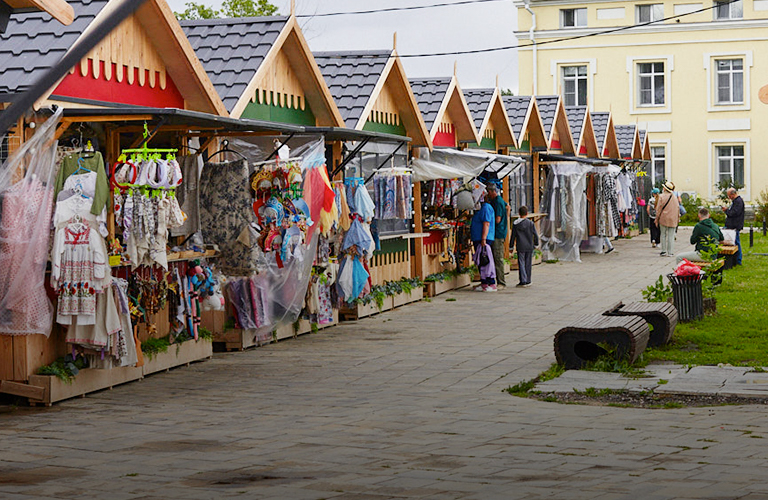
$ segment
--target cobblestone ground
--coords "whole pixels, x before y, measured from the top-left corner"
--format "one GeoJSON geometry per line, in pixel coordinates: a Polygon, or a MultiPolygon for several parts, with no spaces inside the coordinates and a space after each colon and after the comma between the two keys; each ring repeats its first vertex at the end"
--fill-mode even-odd
{"type": "MultiPolygon", "coordinates": [[[[606,256],[586,255],[582,264],[546,264],[533,268],[534,287],[486,294],[462,290],[364,320],[244,353],[218,354],[211,360],[45,409],[19,409],[0,413],[0,499],[216,499],[220,498],[339,499],[427,498],[432,499],[579,499],[768,498],[765,408],[759,406],[656,410],[566,405],[514,398],[501,390],[540,373],[553,362],[552,337],[562,324],[579,313],[599,312],[617,301],[639,299],[639,290],[670,268],[673,260],[661,258],[644,237],[617,242],[616,251],[606,256]]],[[[683,230],[678,242],[689,239],[683,230]]]]}

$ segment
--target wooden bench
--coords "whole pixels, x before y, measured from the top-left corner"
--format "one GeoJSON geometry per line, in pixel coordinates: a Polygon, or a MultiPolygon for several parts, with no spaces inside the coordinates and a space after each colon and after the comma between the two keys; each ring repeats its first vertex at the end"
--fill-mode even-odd
{"type": "Polygon", "coordinates": [[[734,245],[720,245],[718,253],[718,256],[724,258],[724,262],[723,269],[729,269],[733,268],[736,264],[736,255],[738,252],[738,246],[734,245]]]}
{"type": "Polygon", "coordinates": [[[678,312],[674,305],[668,302],[634,302],[625,305],[622,301],[602,313],[607,316],[638,316],[643,318],[649,325],[650,335],[648,342],[648,347],[653,347],[667,344],[671,339],[678,321],[678,312]]]}
{"type": "Polygon", "coordinates": [[[587,363],[607,354],[611,351],[616,359],[627,359],[630,363],[634,363],[645,349],[648,343],[650,335],[650,330],[647,322],[641,316],[607,316],[599,314],[578,317],[570,325],[560,329],[556,334],[554,340],[555,353],[558,363],[563,364],[566,369],[580,369],[587,363]]]}

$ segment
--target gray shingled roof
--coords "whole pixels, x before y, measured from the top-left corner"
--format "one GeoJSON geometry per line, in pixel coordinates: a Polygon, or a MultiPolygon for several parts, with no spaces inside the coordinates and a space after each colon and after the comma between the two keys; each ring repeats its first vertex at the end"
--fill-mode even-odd
{"type": "Polygon", "coordinates": [[[609,112],[594,112],[590,114],[592,122],[593,128],[598,146],[601,156],[603,153],[603,149],[609,124],[610,114],[609,112]]]}
{"type": "Polygon", "coordinates": [[[375,88],[392,53],[392,50],[368,50],[370,51],[314,52],[313,54],[333,98],[347,127],[354,128],[357,124],[375,88]]]}
{"type": "Polygon", "coordinates": [[[559,96],[556,95],[552,96],[536,96],[536,101],[544,127],[546,136],[548,139],[550,137],[551,131],[555,121],[559,96]]]}
{"type": "Polygon", "coordinates": [[[502,100],[504,104],[509,121],[516,138],[518,139],[521,137],[522,129],[532,98],[529,96],[502,96],[502,100]]]}
{"type": "Polygon", "coordinates": [[[243,94],[286,24],[289,18],[284,16],[265,17],[184,21],[180,23],[186,35],[228,111],[232,110],[243,94]]]}
{"type": "Polygon", "coordinates": [[[639,138],[641,147],[642,147],[645,141],[646,134],[646,130],[640,129],[638,130],[639,134],[639,138]]]}
{"type": "Polygon", "coordinates": [[[495,88],[486,88],[484,89],[463,89],[463,93],[476,127],[479,130],[490,107],[491,100],[495,92],[495,88]]]}
{"type": "Polygon", "coordinates": [[[619,146],[620,156],[623,158],[631,157],[634,143],[635,131],[635,125],[622,125],[618,126],[615,126],[616,135],[619,146]]]}
{"type": "Polygon", "coordinates": [[[75,19],[72,24],[66,27],[46,13],[40,12],[15,14],[11,16],[6,31],[0,35],[0,94],[14,94],[26,90],[34,83],[50,68],[59,61],[107,3],[107,0],[69,0],[69,4],[74,8],[75,19]]]}
{"type": "Polygon", "coordinates": [[[574,106],[572,107],[566,107],[566,115],[568,119],[571,130],[574,146],[578,147],[586,112],[586,106],[574,106]]]}
{"type": "Polygon", "coordinates": [[[409,81],[425,123],[428,130],[431,130],[437,118],[438,113],[452,80],[451,76],[443,78],[430,78],[410,79],[409,81]]]}

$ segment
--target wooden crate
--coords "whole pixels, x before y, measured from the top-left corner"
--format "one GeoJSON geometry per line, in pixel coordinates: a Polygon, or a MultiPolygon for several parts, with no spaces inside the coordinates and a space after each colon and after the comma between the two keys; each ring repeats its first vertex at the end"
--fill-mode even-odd
{"type": "Polygon", "coordinates": [[[385,297],[381,308],[379,308],[375,301],[373,301],[367,305],[361,304],[347,304],[339,311],[341,321],[352,321],[380,313],[389,310],[393,308],[393,301],[392,297],[385,297]]]}
{"type": "Polygon", "coordinates": [[[442,282],[429,282],[425,284],[425,294],[429,297],[433,297],[451,290],[462,288],[468,286],[472,283],[472,277],[468,274],[461,274],[461,275],[450,278],[442,282]]]}
{"type": "MultiPolygon", "coordinates": [[[[542,254],[534,255],[534,256],[532,260],[532,265],[537,265],[542,263],[542,254]]],[[[517,259],[511,259],[510,270],[518,270],[519,268],[517,259]]]]}
{"type": "Polygon", "coordinates": [[[28,381],[30,376],[35,374],[39,367],[52,363],[57,359],[66,355],[68,351],[65,341],[65,335],[59,324],[54,324],[52,332],[49,337],[40,334],[19,336],[0,335],[0,381],[9,381],[24,382],[28,381]]]}
{"type": "Polygon", "coordinates": [[[166,371],[179,366],[188,365],[192,362],[212,358],[212,341],[204,339],[200,339],[196,341],[191,340],[180,344],[173,344],[169,347],[167,352],[155,354],[150,360],[146,354],[144,357],[143,376],[162,371],[166,371]]]}
{"type": "Polygon", "coordinates": [[[392,297],[393,303],[393,308],[396,308],[406,304],[422,300],[424,295],[424,288],[417,288],[412,290],[410,294],[405,292],[403,292],[392,297]]]}

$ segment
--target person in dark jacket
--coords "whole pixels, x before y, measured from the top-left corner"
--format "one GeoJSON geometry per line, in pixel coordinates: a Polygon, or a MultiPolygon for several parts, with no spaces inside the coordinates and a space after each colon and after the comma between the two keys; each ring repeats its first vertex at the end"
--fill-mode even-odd
{"type": "Polygon", "coordinates": [[[519,282],[516,287],[527,287],[531,285],[531,272],[534,249],[539,245],[539,240],[535,225],[528,217],[528,210],[526,206],[521,206],[518,211],[519,217],[513,224],[511,236],[511,247],[517,251],[518,258],[519,282]]]}
{"type": "Polygon", "coordinates": [[[743,199],[738,195],[738,191],[733,188],[729,188],[726,193],[731,202],[731,207],[722,209],[726,215],[725,228],[735,230],[736,234],[735,244],[737,245],[738,249],[736,256],[736,265],[742,265],[742,250],[740,240],[740,232],[743,228],[745,215],[745,205],[743,199]]]}
{"type": "Polygon", "coordinates": [[[702,252],[712,252],[724,239],[722,232],[716,223],[710,218],[710,214],[708,208],[701,208],[698,212],[699,221],[694,228],[690,239],[690,243],[695,245],[695,251],[677,254],[677,263],[685,259],[691,261],[704,261],[705,257],[702,252]]]}

